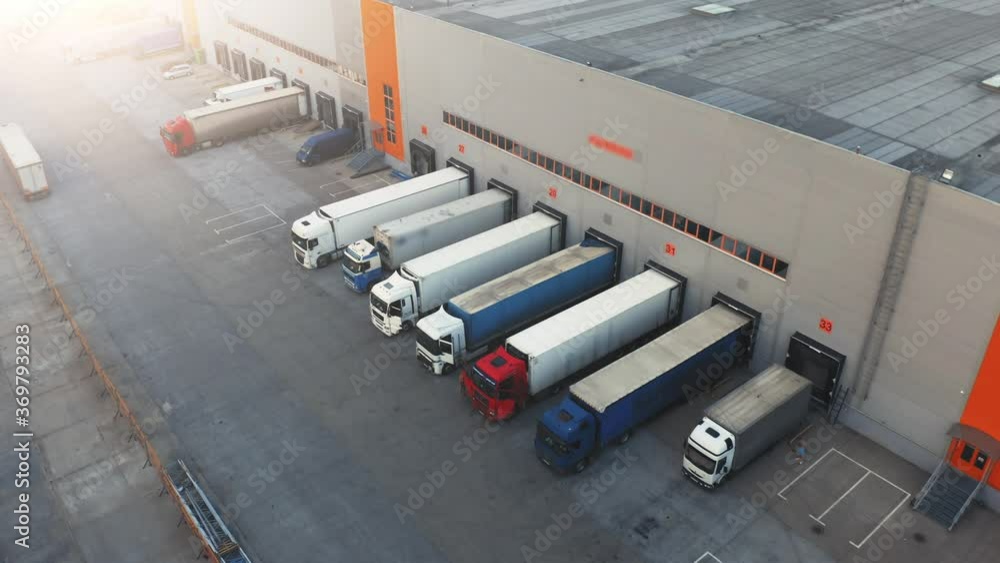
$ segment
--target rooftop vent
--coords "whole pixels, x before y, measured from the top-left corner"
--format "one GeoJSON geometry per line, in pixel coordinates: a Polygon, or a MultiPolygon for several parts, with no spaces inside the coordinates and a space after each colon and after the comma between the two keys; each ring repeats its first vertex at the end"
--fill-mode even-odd
{"type": "Polygon", "coordinates": [[[692,14],[707,16],[717,16],[730,13],[735,11],[733,8],[715,3],[695,7],[691,9],[692,14]]]}
{"type": "Polygon", "coordinates": [[[986,88],[995,92],[1000,92],[1000,74],[997,74],[980,82],[980,85],[986,88]]]}

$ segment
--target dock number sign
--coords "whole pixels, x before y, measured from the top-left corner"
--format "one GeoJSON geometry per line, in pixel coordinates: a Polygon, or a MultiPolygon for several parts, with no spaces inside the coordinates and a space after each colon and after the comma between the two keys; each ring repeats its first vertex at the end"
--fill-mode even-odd
{"type": "Polygon", "coordinates": [[[819,322],[819,329],[827,333],[832,333],[833,327],[833,321],[826,318],[821,318],[819,322]]]}

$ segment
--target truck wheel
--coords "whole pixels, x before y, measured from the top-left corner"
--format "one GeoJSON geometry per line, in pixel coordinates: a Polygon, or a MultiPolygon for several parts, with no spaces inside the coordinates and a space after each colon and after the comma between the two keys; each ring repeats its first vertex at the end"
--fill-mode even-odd
{"type": "Polygon", "coordinates": [[[369,282],[366,288],[366,292],[371,292],[373,288],[378,282],[377,280],[374,280],[369,282]]]}
{"type": "Polygon", "coordinates": [[[631,431],[626,431],[623,435],[619,437],[618,442],[619,445],[623,445],[628,442],[631,436],[631,431]]]}
{"type": "Polygon", "coordinates": [[[413,325],[412,322],[408,321],[404,321],[402,324],[402,332],[406,332],[412,329],[413,325]]]}
{"type": "Polygon", "coordinates": [[[579,461],[574,467],[574,471],[575,473],[579,473],[583,472],[586,467],[587,467],[588,463],[586,458],[584,458],[579,461]]]}
{"type": "Polygon", "coordinates": [[[317,263],[317,268],[325,268],[330,264],[331,260],[330,256],[327,253],[326,255],[322,255],[318,258],[317,263]]]}

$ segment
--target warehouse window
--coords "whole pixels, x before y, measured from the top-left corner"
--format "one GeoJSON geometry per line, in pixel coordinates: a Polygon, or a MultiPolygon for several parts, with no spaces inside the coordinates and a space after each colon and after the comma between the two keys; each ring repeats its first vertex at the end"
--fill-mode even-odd
{"type": "Polygon", "coordinates": [[[383,88],[384,105],[386,128],[386,139],[388,143],[393,144],[397,143],[393,89],[390,85],[384,83],[383,88]]]}
{"type": "Polygon", "coordinates": [[[622,189],[564,163],[541,154],[522,145],[498,132],[467,121],[446,111],[442,113],[444,123],[478,138],[489,144],[569,181],[661,223],[697,240],[783,279],[787,279],[789,263],[716,230],[685,217],[642,197],[622,189]]]}

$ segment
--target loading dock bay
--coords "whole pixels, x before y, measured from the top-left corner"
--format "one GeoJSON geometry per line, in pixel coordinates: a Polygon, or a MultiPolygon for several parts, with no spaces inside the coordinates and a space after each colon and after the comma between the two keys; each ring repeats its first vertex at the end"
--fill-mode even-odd
{"type": "Polygon", "coordinates": [[[829,533],[845,538],[855,549],[860,549],[892,516],[911,497],[910,493],[878,473],[832,447],[777,494],[779,498],[787,502],[797,505],[822,529],[821,533],[829,533]]]}

